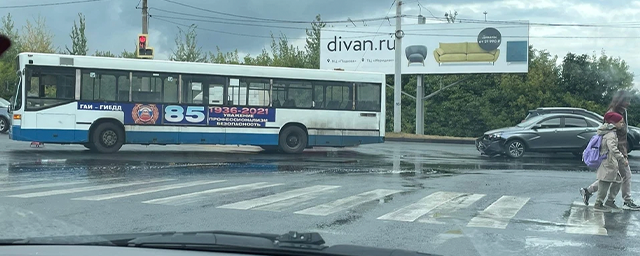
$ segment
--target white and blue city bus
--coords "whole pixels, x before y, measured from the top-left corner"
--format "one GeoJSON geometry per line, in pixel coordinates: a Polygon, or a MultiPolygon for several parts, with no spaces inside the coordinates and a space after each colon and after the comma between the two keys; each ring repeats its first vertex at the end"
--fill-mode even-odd
{"type": "Polygon", "coordinates": [[[11,108],[13,118],[10,133],[11,140],[61,144],[81,144],[91,150],[104,153],[116,152],[125,144],[159,145],[176,144],[222,144],[259,146],[267,150],[277,150],[289,153],[298,153],[315,146],[326,147],[342,147],[384,142],[385,129],[385,76],[381,73],[375,73],[198,63],[33,53],[22,53],[17,56],[19,81],[11,108]]]}

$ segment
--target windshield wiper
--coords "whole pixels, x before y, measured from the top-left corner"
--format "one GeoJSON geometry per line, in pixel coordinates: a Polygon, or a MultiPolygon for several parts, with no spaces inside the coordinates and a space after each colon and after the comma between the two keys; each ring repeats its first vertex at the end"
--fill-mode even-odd
{"type": "Polygon", "coordinates": [[[73,237],[69,236],[65,237],[32,238],[20,240],[0,240],[0,244],[53,244],[108,245],[134,247],[199,250],[220,252],[273,254],[282,255],[341,255],[364,256],[391,255],[395,256],[414,255],[434,255],[413,251],[381,248],[352,245],[342,245],[326,246],[324,240],[319,233],[301,233],[293,231],[283,235],[259,233],[250,233],[219,231],[197,231],[195,232],[168,232],[124,234],[80,236],[73,237]]]}

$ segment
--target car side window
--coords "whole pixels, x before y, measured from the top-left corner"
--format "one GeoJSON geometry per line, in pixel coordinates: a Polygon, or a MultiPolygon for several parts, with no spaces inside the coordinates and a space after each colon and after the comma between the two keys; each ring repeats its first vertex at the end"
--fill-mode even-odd
{"type": "Polygon", "coordinates": [[[573,128],[584,127],[588,127],[587,123],[586,123],[585,119],[579,118],[566,117],[565,120],[565,128],[573,128]]]}
{"type": "Polygon", "coordinates": [[[540,129],[547,129],[560,128],[561,125],[560,118],[552,118],[543,121],[539,123],[540,127],[540,129]]]}
{"type": "Polygon", "coordinates": [[[591,120],[589,120],[587,119],[588,126],[591,127],[598,127],[602,124],[591,120]]]}

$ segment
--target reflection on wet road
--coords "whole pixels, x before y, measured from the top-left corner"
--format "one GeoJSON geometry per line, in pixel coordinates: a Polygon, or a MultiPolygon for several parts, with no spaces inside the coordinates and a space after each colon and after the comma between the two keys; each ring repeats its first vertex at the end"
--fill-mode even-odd
{"type": "MultiPolygon", "coordinates": [[[[555,255],[632,254],[640,252],[636,238],[640,231],[637,219],[640,212],[625,212],[617,214],[599,214],[581,202],[578,188],[592,183],[596,176],[571,154],[541,155],[532,154],[522,159],[490,158],[481,156],[471,145],[388,143],[349,149],[314,149],[299,155],[265,154],[253,147],[170,147],[126,146],[120,153],[109,155],[92,154],[80,147],[48,145],[43,148],[33,149],[0,136],[0,227],[3,237],[181,230],[223,230],[253,232],[284,233],[291,230],[320,232],[330,244],[345,243],[411,249],[447,255],[555,255]]],[[[631,164],[634,171],[640,164],[637,157],[632,157],[631,164]]]]}

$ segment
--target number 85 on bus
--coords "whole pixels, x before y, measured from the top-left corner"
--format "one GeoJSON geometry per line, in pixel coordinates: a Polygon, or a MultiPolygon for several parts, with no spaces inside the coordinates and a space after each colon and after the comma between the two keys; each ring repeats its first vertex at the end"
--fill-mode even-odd
{"type": "Polygon", "coordinates": [[[204,106],[189,106],[171,105],[167,105],[164,109],[164,123],[177,124],[190,124],[195,125],[199,124],[203,125],[206,124],[206,114],[204,106]]]}

